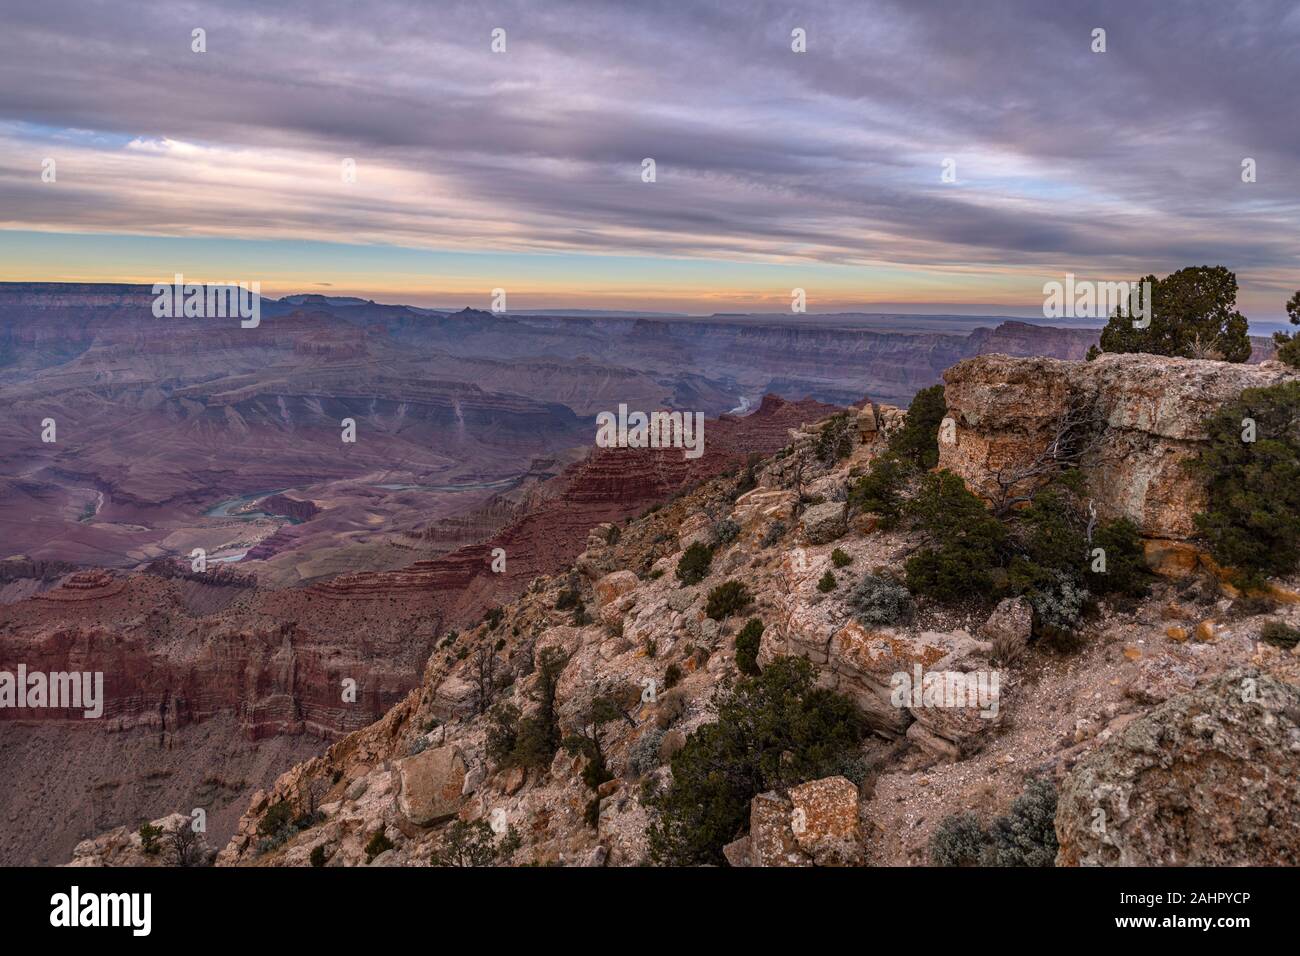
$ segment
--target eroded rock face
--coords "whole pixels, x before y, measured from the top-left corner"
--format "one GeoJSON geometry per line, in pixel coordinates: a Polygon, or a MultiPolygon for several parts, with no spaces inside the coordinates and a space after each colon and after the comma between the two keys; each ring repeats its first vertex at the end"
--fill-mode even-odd
{"type": "Polygon", "coordinates": [[[1221,675],[1196,690],[1174,698],[1128,724],[1115,738],[1083,759],[1067,777],[1060,790],[1056,826],[1060,847],[1056,865],[1186,866],[1297,865],[1300,854],[1300,688],[1252,670],[1235,670],[1221,675]]]}
{"type": "Polygon", "coordinates": [[[1210,414],[1248,388],[1268,386],[1297,377],[1295,372],[1276,362],[1251,365],[1140,354],[1104,354],[1091,363],[1042,358],[1013,358],[993,353],[962,361],[945,372],[945,399],[956,428],[953,442],[940,442],[940,466],[961,475],[973,491],[990,497],[993,491],[992,473],[1033,460],[1052,440],[1055,425],[1073,401],[1095,414],[1103,426],[1100,441],[1082,462],[1089,492],[1102,518],[1126,517],[1135,522],[1146,537],[1186,541],[1194,532],[1193,516],[1204,508],[1205,492],[1199,480],[1184,467],[1206,438],[1202,423],[1210,414]]]}

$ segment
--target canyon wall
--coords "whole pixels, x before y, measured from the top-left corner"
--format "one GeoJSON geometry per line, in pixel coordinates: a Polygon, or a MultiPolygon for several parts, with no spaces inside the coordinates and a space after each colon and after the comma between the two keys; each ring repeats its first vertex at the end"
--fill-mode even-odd
{"type": "MultiPolygon", "coordinates": [[[[587,545],[588,530],[603,522],[621,522],[695,481],[741,465],[751,453],[771,453],[787,442],[789,429],[834,411],[831,406],[767,397],[749,417],[724,416],[706,423],[706,454],[687,460],[679,449],[598,449],[538,489],[508,525],[485,541],[391,571],[347,573],[307,587],[271,589],[250,586],[245,574],[214,566],[211,582],[184,569],[160,573],[81,570],[29,563],[13,569],[54,575],[57,585],[0,608],[0,670],[103,672],[104,717],[85,721],[78,712],[0,709],[0,744],[11,779],[40,779],[44,761],[60,767],[43,788],[16,787],[0,790],[0,820],[38,812],[65,822],[67,826],[4,829],[0,862],[47,862],[64,858],[78,839],[113,826],[203,802],[216,772],[227,803],[266,783],[287,766],[326,746],[324,741],[368,726],[417,686],[426,658],[447,631],[478,620],[486,609],[518,595],[533,577],[568,567],[587,545]],[[117,797],[89,808],[78,781],[97,781],[117,797]],[[229,771],[217,771],[204,760],[185,760],[185,751],[225,753],[229,771]],[[108,771],[93,764],[116,747],[132,757],[108,771]],[[491,571],[492,553],[498,546],[507,552],[505,572],[491,571]],[[166,780],[165,788],[140,785],[157,774],[166,780]],[[355,698],[344,696],[346,680],[356,681],[355,698]]],[[[211,821],[212,836],[223,840],[238,813],[211,821]]]]}

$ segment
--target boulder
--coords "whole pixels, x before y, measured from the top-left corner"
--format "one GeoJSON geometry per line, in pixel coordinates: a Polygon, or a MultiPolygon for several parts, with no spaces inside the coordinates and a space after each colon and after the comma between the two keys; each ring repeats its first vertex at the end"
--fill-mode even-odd
{"type": "Polygon", "coordinates": [[[861,861],[858,788],[844,776],[834,776],[805,783],[790,789],[791,813],[791,830],[799,847],[813,858],[817,865],[848,865],[861,861]]]}
{"type": "Polygon", "coordinates": [[[606,575],[597,580],[593,586],[594,593],[597,600],[597,606],[602,608],[624,595],[636,589],[640,583],[637,576],[633,571],[621,570],[606,575]]]}
{"type": "Polygon", "coordinates": [[[755,796],[751,801],[750,834],[750,858],[752,867],[791,867],[812,866],[812,860],[800,847],[791,827],[791,803],[773,791],[755,796]]]}
{"type": "Polygon", "coordinates": [[[637,595],[634,591],[625,594],[610,601],[599,608],[597,615],[602,624],[614,627],[621,623],[637,601],[637,595]]]}
{"type": "Polygon", "coordinates": [[[922,724],[914,722],[906,728],[906,737],[923,751],[938,759],[950,762],[956,762],[962,758],[961,750],[954,742],[938,735],[922,724]]]}
{"type": "Polygon", "coordinates": [[[751,865],[751,858],[750,837],[746,836],[723,846],[722,853],[730,867],[747,867],[751,865]]]}
{"type": "Polygon", "coordinates": [[[771,526],[777,522],[782,522],[788,527],[793,520],[798,497],[793,491],[769,488],[758,488],[738,497],[730,517],[739,525],[744,535],[752,540],[761,539],[771,526]]]}
{"type": "Polygon", "coordinates": [[[698,543],[707,545],[712,543],[712,521],[708,515],[702,512],[695,512],[683,519],[678,528],[678,547],[684,551],[694,544],[698,543]]]}
{"type": "Polygon", "coordinates": [[[432,709],[441,716],[458,716],[467,717],[475,713],[475,698],[478,687],[463,675],[452,673],[442,680],[435,690],[432,709]]]}
{"type": "MultiPolygon", "coordinates": [[[[932,682],[931,686],[944,689],[942,693],[936,693],[933,702],[929,702],[930,694],[923,689],[921,705],[912,704],[908,709],[915,721],[932,735],[954,746],[960,756],[967,756],[979,750],[1002,718],[1001,697],[1003,673],[996,670],[966,671],[931,669],[924,672],[923,681],[932,682]]],[[[915,735],[908,727],[909,736],[924,748],[931,740],[915,735]]],[[[949,756],[952,752],[941,743],[938,755],[949,756]]]]}
{"type": "Polygon", "coordinates": [[[888,737],[901,737],[914,718],[907,707],[894,699],[895,675],[903,674],[911,678],[918,664],[924,672],[971,660],[982,646],[965,632],[913,632],[892,628],[866,628],[853,619],[837,626],[822,606],[809,603],[802,596],[792,593],[782,597],[788,611],[784,635],[779,636],[776,627],[765,631],[759,659],[762,664],[779,655],[794,654],[807,657],[819,670],[819,684],[851,697],[860,707],[872,729],[888,737]]]}
{"type": "Polygon", "coordinates": [[[1135,719],[1104,744],[1081,759],[1060,787],[1056,823],[1059,846],[1057,865],[1180,866],[1300,865],[1300,688],[1252,669],[1227,672],[1135,719]]]}
{"type": "Polygon", "coordinates": [[[423,826],[431,825],[456,815],[460,808],[467,775],[466,762],[458,746],[451,745],[429,750],[397,761],[397,767],[400,777],[398,804],[401,811],[412,823],[423,826]]]}
{"type": "Polygon", "coordinates": [[[831,501],[811,506],[804,511],[801,520],[805,539],[812,544],[824,544],[837,539],[846,532],[845,509],[844,503],[831,501]]]}
{"type": "Polygon", "coordinates": [[[867,442],[871,441],[877,432],[881,430],[881,424],[875,404],[867,401],[859,411],[856,419],[860,440],[867,442]]]}

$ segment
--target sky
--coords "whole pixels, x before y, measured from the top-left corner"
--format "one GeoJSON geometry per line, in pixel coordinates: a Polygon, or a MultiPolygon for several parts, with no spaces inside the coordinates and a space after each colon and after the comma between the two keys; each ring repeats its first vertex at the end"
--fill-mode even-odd
{"type": "Polygon", "coordinates": [[[6,5],[0,40],[0,281],[163,281],[180,272],[193,281],[260,281],[264,293],[317,292],[423,305],[488,307],[500,287],[511,309],[570,307],[690,312],[789,311],[793,288],[804,289],[808,311],[920,311],[1041,314],[1045,281],[1134,279],[1193,265],[1225,265],[1239,276],[1241,309],[1254,320],[1278,320],[1300,276],[1300,4],[1196,0],[900,2],[499,2],[44,2],[6,5]],[[194,30],[203,29],[206,52],[194,52],[194,30]],[[493,31],[504,30],[504,51],[493,51],[493,31]]]}

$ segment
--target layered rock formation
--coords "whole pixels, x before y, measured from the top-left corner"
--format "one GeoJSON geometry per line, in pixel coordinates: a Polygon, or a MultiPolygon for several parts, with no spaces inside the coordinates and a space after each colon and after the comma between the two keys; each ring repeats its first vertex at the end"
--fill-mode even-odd
{"type": "MultiPolygon", "coordinates": [[[[30,670],[104,672],[105,714],[98,722],[51,711],[0,710],[0,734],[18,738],[36,721],[66,736],[105,733],[154,739],[159,749],[154,766],[172,766],[166,751],[208,726],[232,750],[287,751],[266,745],[273,738],[306,736],[310,742],[286,748],[295,760],[320,745],[319,741],[357,730],[382,716],[417,684],[429,652],[448,630],[478,620],[487,608],[515,597],[533,577],[565,568],[585,549],[589,529],[602,522],[620,522],[688,483],[742,463],[751,452],[772,451],[783,443],[790,428],[830,410],[816,402],[788,403],[772,396],[750,417],[725,416],[706,425],[706,455],[686,461],[679,450],[600,449],[533,495],[512,523],[486,541],[392,571],[344,574],[305,588],[259,589],[246,573],[215,564],[202,574],[170,562],[155,565],[155,573],[128,573],[91,569],[63,575],[60,584],[0,609],[0,670],[24,662],[30,670]],[[505,570],[493,571],[495,549],[505,549],[505,570]]],[[[64,832],[12,831],[0,852],[5,860],[56,860],[84,830],[71,826],[64,832]]],[[[118,801],[119,822],[163,810],[147,794],[118,801]]],[[[13,789],[0,796],[0,815],[21,815],[30,795],[13,789]]],[[[207,769],[196,765],[178,789],[187,802],[200,787],[207,769]]],[[[131,770],[145,777],[154,770],[146,753],[131,770]]],[[[211,831],[224,840],[232,821],[217,818],[211,831]]],[[[55,566],[31,564],[31,573],[55,574],[55,566]]],[[[94,751],[81,743],[65,759],[94,751]]],[[[267,782],[256,775],[242,784],[251,788],[267,782]]],[[[16,756],[12,773],[29,773],[16,756]]],[[[77,799],[65,794],[66,806],[79,806],[77,799]]]]}

